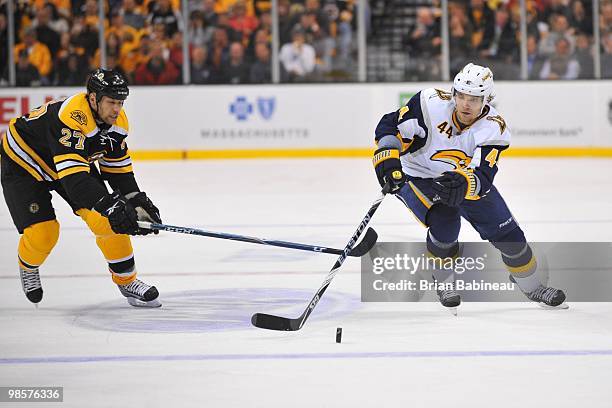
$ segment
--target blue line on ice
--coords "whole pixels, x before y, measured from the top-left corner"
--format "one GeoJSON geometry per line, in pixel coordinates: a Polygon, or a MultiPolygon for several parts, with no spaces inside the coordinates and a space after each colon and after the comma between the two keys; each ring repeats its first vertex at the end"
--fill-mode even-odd
{"type": "Polygon", "coordinates": [[[182,361],[220,361],[243,360],[282,360],[305,359],[359,359],[382,358],[451,358],[474,357],[536,357],[559,356],[612,356],[612,350],[503,350],[481,351],[440,351],[388,352],[308,353],[262,354],[193,354],[181,355],[103,356],[66,356],[19,358],[0,358],[0,365],[46,364],[61,363],[121,362],[182,361]]]}

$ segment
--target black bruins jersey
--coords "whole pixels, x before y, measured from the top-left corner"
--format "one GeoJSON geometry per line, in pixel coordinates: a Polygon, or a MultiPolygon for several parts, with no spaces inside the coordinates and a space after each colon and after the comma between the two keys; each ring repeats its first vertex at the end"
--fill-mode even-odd
{"type": "Polygon", "coordinates": [[[132,163],[126,142],[129,127],[127,117],[123,109],[114,125],[99,124],[95,121],[85,93],[80,93],[65,99],[48,102],[21,117],[11,120],[7,131],[2,141],[3,154],[25,170],[37,181],[54,184],[61,184],[72,201],[80,207],[91,208],[107,191],[97,178],[97,171],[93,165],[97,162],[102,178],[108,181],[112,188],[120,191],[124,194],[138,190],[132,168],[132,163]]]}

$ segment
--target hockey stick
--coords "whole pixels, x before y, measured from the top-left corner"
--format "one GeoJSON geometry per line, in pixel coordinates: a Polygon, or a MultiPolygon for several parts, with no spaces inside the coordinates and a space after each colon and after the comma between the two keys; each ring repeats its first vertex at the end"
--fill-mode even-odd
{"type": "Polygon", "coordinates": [[[341,254],[333,266],[320,287],[302,314],[302,315],[294,319],[261,313],[256,313],[252,316],[251,321],[254,326],[265,329],[284,331],[296,331],[301,329],[307,319],[321,298],[333,279],[339,269],[350,253],[352,246],[359,238],[368,224],[389,190],[388,185],[385,185],[379,197],[373,203],[341,254]]]}
{"type": "MultiPolygon", "coordinates": [[[[140,221],[138,221],[139,228],[202,236],[223,239],[252,243],[280,247],[314,252],[340,255],[345,253],[346,249],[345,250],[292,242],[266,239],[221,232],[216,232],[193,228],[140,221]]],[[[353,248],[349,248],[349,256],[360,257],[366,254],[375,244],[378,237],[376,231],[369,227],[362,241],[353,248]]]]}

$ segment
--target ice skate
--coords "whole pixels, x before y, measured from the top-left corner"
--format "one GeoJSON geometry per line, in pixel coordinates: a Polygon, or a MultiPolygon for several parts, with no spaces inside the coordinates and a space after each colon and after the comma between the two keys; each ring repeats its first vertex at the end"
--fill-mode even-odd
{"type": "MultiPolygon", "coordinates": [[[[524,293],[531,300],[538,303],[538,305],[546,309],[569,309],[568,305],[564,303],[566,298],[565,294],[562,290],[541,285],[530,293],[524,293]]],[[[510,281],[516,284],[516,281],[512,275],[510,275],[510,281]]]]}
{"type": "Polygon", "coordinates": [[[22,287],[25,294],[29,301],[35,304],[39,303],[42,299],[43,295],[43,291],[41,283],[38,269],[29,270],[19,267],[22,287]]]}
{"type": "Polygon", "coordinates": [[[145,283],[138,279],[135,279],[134,281],[126,285],[117,285],[122,295],[126,297],[129,304],[136,307],[148,307],[152,308],[161,307],[161,304],[158,299],[159,293],[155,286],[152,286],[145,283]]]}
{"type": "Polygon", "coordinates": [[[441,304],[449,310],[453,315],[457,316],[457,308],[461,303],[461,298],[459,294],[454,289],[437,289],[436,291],[439,298],[441,304]]]}

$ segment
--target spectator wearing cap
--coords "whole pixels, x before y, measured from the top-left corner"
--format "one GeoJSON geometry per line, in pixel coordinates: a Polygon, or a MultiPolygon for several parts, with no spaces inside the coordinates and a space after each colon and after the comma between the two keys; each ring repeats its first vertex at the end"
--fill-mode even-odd
{"type": "Polygon", "coordinates": [[[47,46],[37,40],[35,28],[29,27],[24,31],[23,38],[23,42],[16,45],[14,51],[15,59],[18,59],[21,51],[25,51],[27,54],[29,62],[37,69],[41,77],[41,83],[45,84],[49,83],[49,76],[53,67],[53,64],[51,54],[47,46]]]}
{"type": "Polygon", "coordinates": [[[566,38],[562,37],[557,40],[555,53],[548,58],[544,64],[540,73],[540,79],[575,79],[579,77],[580,67],[576,59],[572,56],[569,42],[566,38]]]}
{"type": "Polygon", "coordinates": [[[41,84],[41,80],[39,72],[37,68],[31,63],[30,63],[27,51],[24,49],[18,52],[17,61],[15,65],[16,71],[16,86],[21,87],[25,87],[38,86],[41,84]]]}
{"type": "Polygon", "coordinates": [[[313,74],[315,67],[315,59],[316,55],[313,47],[305,42],[305,34],[303,30],[299,29],[294,29],[292,33],[292,42],[283,45],[280,50],[279,57],[281,64],[284,80],[291,82],[300,82],[308,79],[313,74]]]}

